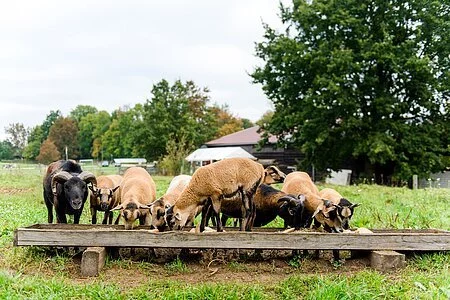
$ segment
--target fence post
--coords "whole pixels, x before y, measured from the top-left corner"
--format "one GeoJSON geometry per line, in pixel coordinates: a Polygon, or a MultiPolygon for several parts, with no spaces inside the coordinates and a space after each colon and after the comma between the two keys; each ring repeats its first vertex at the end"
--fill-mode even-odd
{"type": "Polygon", "coordinates": [[[413,179],[412,177],[413,182],[412,186],[413,190],[418,189],[418,175],[413,175],[413,179]]]}

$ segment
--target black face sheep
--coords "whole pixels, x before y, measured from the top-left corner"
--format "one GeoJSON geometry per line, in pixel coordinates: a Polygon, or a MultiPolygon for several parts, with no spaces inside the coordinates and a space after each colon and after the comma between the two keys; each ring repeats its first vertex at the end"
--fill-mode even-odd
{"type": "Polygon", "coordinates": [[[336,216],[344,230],[349,230],[349,222],[354,212],[355,207],[359,206],[359,204],[353,204],[348,200],[341,196],[342,195],[335,190],[330,188],[324,188],[319,192],[319,196],[323,198],[331,201],[336,207],[336,216]]]}
{"type": "Polygon", "coordinates": [[[319,191],[315,184],[312,181],[308,174],[304,172],[292,172],[287,175],[282,188],[283,192],[294,195],[299,195],[303,194],[305,197],[305,209],[318,223],[323,225],[326,230],[338,232],[342,232],[343,230],[339,221],[333,212],[336,208],[331,201],[323,199],[319,196],[319,191]]]}
{"type": "Polygon", "coordinates": [[[46,174],[43,181],[43,194],[48,213],[48,223],[53,223],[53,207],[54,207],[58,223],[67,223],[66,214],[74,216],[74,223],[78,224],[86,200],[88,195],[88,185],[95,189],[96,183],[96,177],[90,172],[82,171],[81,167],[75,162],[71,160],[66,161],[62,160],[51,163],[48,167],[46,174]]]}
{"type": "Polygon", "coordinates": [[[152,228],[156,228],[160,231],[164,231],[166,226],[165,217],[165,210],[169,207],[173,205],[190,181],[192,176],[186,175],[178,175],[173,178],[166,192],[162,197],[150,204],[150,213],[152,216],[152,220],[151,222],[152,228]]]}
{"type": "Polygon", "coordinates": [[[182,229],[189,220],[193,220],[199,208],[203,206],[202,224],[201,222],[200,231],[204,231],[208,205],[211,205],[215,213],[218,232],[223,231],[222,225],[219,217],[221,208],[222,200],[233,196],[240,193],[243,201],[242,208],[244,220],[240,230],[251,230],[254,213],[253,196],[257,188],[264,178],[264,169],[262,165],[249,159],[243,158],[229,158],[201,167],[195,171],[190,182],[181,194],[175,204],[166,210],[166,222],[170,229],[182,229]]]}
{"type": "MultiPolygon", "coordinates": [[[[257,189],[253,199],[255,205],[256,213],[254,224],[255,227],[260,227],[269,223],[279,216],[284,220],[284,228],[293,227],[297,229],[305,226],[308,216],[304,214],[304,195],[297,196],[289,195],[266,184],[261,184],[257,189]]],[[[222,206],[222,223],[225,224],[227,217],[242,218],[242,213],[239,207],[240,200],[239,195],[234,196],[236,197],[224,199],[222,206]]]]}
{"type": "Polygon", "coordinates": [[[122,176],[118,175],[106,175],[102,176],[97,176],[97,188],[91,188],[90,201],[90,208],[92,220],[92,224],[96,224],[97,220],[97,211],[101,211],[105,212],[102,224],[112,224],[113,214],[110,210],[115,207],[120,203],[120,198],[119,187],[122,180],[122,176]]]}
{"type": "Polygon", "coordinates": [[[120,210],[120,217],[124,219],[124,223],[125,229],[133,229],[134,223],[137,218],[139,220],[140,225],[150,225],[150,221],[149,204],[155,200],[156,196],[156,187],[152,178],[145,169],[138,167],[131,167],[125,171],[120,187],[120,199],[121,203],[110,211],[120,210]]]}

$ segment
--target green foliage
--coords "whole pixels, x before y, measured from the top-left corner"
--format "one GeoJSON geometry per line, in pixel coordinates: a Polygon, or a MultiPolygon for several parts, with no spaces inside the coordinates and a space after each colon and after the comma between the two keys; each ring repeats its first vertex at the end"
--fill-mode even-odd
{"type": "Polygon", "coordinates": [[[265,25],[264,41],[257,44],[256,55],[266,63],[256,68],[252,75],[255,82],[263,85],[263,90],[274,104],[275,110],[272,120],[265,129],[279,137],[284,144],[292,143],[307,155],[303,166],[313,164],[320,169],[330,168],[339,169],[344,162],[354,160],[356,165],[362,166],[359,172],[375,173],[379,183],[381,174],[407,179],[413,174],[423,174],[443,169],[443,156],[448,153],[450,68],[450,5],[446,2],[420,0],[416,1],[320,1],[293,1],[293,6],[281,8],[281,17],[286,29],[281,34],[265,25]]]}
{"type": "Polygon", "coordinates": [[[41,126],[42,132],[42,137],[41,142],[42,142],[47,139],[50,132],[50,129],[57,119],[61,118],[62,116],[61,112],[58,110],[55,111],[51,110],[49,114],[46,117],[41,126]]]}
{"type": "MultiPolygon", "coordinates": [[[[102,149],[103,145],[102,140],[103,136],[110,126],[111,122],[111,117],[108,112],[104,111],[96,112],[92,113],[82,116],[78,124],[78,130],[79,128],[78,136],[80,152],[80,156],[85,158],[92,157],[101,159],[102,149]]],[[[103,153],[105,158],[109,158],[108,153],[103,153]]]]}
{"type": "Polygon", "coordinates": [[[8,141],[0,141],[0,160],[9,160],[13,159],[14,154],[13,145],[8,141]]]}
{"type": "Polygon", "coordinates": [[[13,155],[18,157],[22,157],[22,154],[27,142],[27,138],[29,133],[29,129],[25,127],[22,123],[11,123],[13,124],[9,124],[9,126],[5,127],[5,132],[9,135],[8,140],[12,146],[13,151],[13,155]]]}
{"type": "Polygon", "coordinates": [[[183,83],[178,79],[172,86],[166,80],[162,80],[154,85],[152,89],[152,98],[143,105],[142,126],[139,130],[137,135],[136,152],[139,156],[143,156],[151,160],[157,160],[166,153],[166,147],[167,143],[171,137],[177,140],[184,136],[196,147],[209,140],[214,134],[214,119],[212,115],[208,113],[207,105],[209,101],[208,89],[197,87],[194,82],[190,81],[183,83]]]}
{"type": "Polygon", "coordinates": [[[163,169],[163,174],[171,176],[182,174],[188,172],[189,168],[185,159],[193,149],[193,147],[191,143],[187,141],[185,136],[181,136],[181,139],[178,141],[173,137],[168,140],[166,147],[166,155],[162,159],[159,165],[160,169],[163,169]]]}
{"type": "Polygon", "coordinates": [[[84,117],[90,114],[95,114],[98,112],[97,108],[89,105],[78,105],[70,112],[69,117],[73,119],[78,123],[80,123],[83,117],[84,117]]]}

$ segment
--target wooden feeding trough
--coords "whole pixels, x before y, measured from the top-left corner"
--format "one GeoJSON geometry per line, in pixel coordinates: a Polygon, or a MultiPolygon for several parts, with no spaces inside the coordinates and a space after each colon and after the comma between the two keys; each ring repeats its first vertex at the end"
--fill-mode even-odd
{"type": "MultiPolygon", "coordinates": [[[[450,231],[430,229],[424,230],[375,230],[371,233],[362,234],[352,233],[335,234],[307,231],[298,231],[287,233],[281,233],[282,229],[268,228],[256,228],[251,232],[240,232],[233,228],[226,228],[226,232],[207,232],[196,234],[185,231],[152,232],[149,227],[141,226],[134,230],[124,230],[123,225],[52,224],[37,224],[32,226],[16,229],[14,236],[14,246],[99,247],[131,247],[154,248],[226,249],[260,249],[283,250],[349,250],[372,251],[450,251],[450,231]]],[[[388,252],[385,256],[380,252],[381,257],[389,257],[393,252],[388,252]]],[[[99,257],[105,254],[100,251],[99,257]]]]}

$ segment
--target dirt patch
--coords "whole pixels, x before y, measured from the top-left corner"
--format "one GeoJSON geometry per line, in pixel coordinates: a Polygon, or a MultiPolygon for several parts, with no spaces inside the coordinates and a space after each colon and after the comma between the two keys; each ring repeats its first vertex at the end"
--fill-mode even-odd
{"type": "Polygon", "coordinates": [[[275,284],[295,274],[345,274],[350,275],[366,268],[369,264],[368,259],[350,259],[350,253],[342,250],[342,257],[346,258],[339,264],[333,263],[331,251],[322,251],[319,258],[315,258],[311,255],[297,255],[293,256],[291,251],[278,251],[266,250],[261,253],[243,250],[191,250],[187,253],[183,253],[178,249],[167,250],[163,253],[149,249],[136,249],[131,253],[130,249],[119,249],[119,258],[108,261],[98,278],[82,278],[80,272],[81,255],[77,255],[67,261],[63,265],[57,264],[41,265],[36,269],[31,267],[21,271],[26,274],[53,277],[54,275],[63,273],[72,282],[83,284],[95,281],[117,284],[122,289],[127,289],[144,285],[152,281],[162,281],[169,280],[183,284],[220,283],[252,283],[275,284]],[[53,270],[56,266],[60,270],[53,270]]]}

